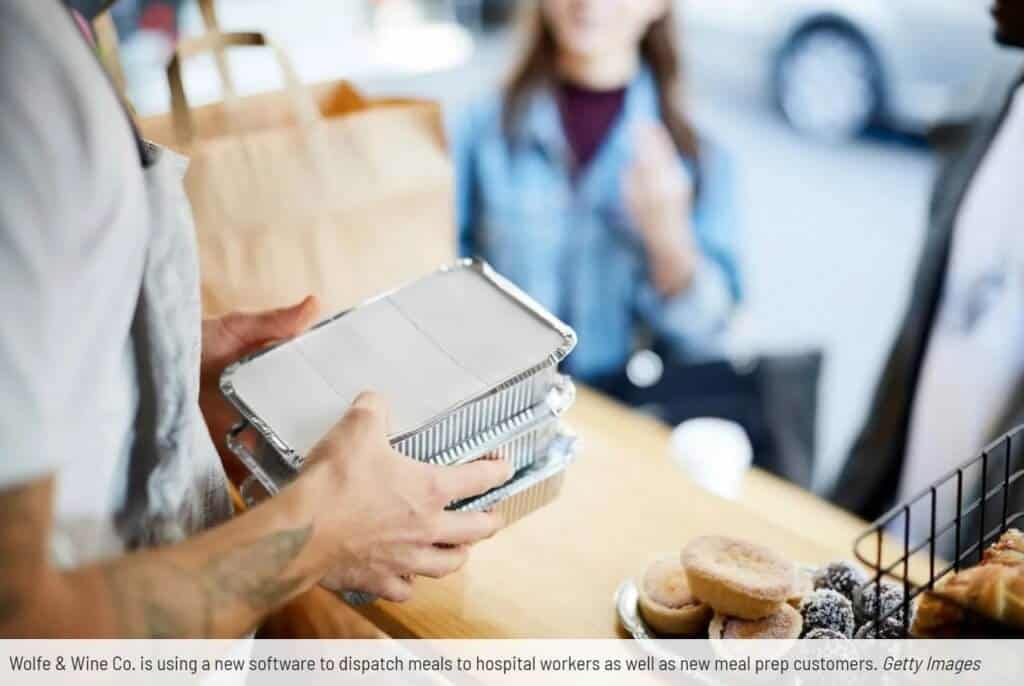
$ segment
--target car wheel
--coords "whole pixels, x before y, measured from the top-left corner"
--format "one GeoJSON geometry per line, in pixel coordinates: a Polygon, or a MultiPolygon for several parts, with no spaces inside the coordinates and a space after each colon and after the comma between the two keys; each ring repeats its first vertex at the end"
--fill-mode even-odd
{"type": "Polygon", "coordinates": [[[515,0],[464,0],[455,4],[457,20],[474,28],[493,29],[502,27],[511,21],[516,7],[515,0]]]}
{"type": "Polygon", "coordinates": [[[841,26],[821,25],[802,30],[793,36],[781,52],[776,67],[774,91],[777,104],[784,118],[793,129],[807,136],[831,142],[847,141],[862,134],[879,115],[882,107],[882,75],[877,57],[865,40],[850,29],[841,26]]]}

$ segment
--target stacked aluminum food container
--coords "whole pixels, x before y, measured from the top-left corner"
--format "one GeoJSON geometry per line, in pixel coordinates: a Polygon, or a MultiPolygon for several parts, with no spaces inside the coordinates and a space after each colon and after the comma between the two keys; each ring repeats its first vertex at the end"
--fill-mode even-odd
{"type": "Polygon", "coordinates": [[[308,451],[336,423],[360,391],[373,390],[383,394],[391,408],[392,446],[413,459],[440,465],[453,465],[495,455],[512,462],[517,472],[509,483],[491,492],[450,506],[459,510],[498,510],[510,523],[549,503],[559,494],[567,468],[576,456],[576,440],[558,418],[572,403],[576,392],[570,379],[558,373],[558,365],[576,345],[575,333],[483,262],[468,259],[334,317],[293,340],[244,359],[227,370],[220,381],[223,393],[245,419],[228,437],[228,445],[253,474],[243,491],[249,501],[274,494],[295,477],[308,451]]]}

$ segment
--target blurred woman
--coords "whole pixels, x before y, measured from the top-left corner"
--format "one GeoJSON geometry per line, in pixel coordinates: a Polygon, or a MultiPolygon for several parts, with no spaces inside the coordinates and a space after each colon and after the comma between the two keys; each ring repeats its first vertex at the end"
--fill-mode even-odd
{"type": "Polygon", "coordinates": [[[675,25],[668,0],[541,0],[534,11],[526,56],[502,92],[464,113],[452,131],[458,178],[460,249],[465,256],[481,256],[576,329],[581,343],[567,365],[570,372],[590,384],[622,374],[641,337],[652,337],[681,361],[695,361],[717,356],[723,330],[740,295],[730,171],[721,155],[697,136],[684,110],[675,25]]]}

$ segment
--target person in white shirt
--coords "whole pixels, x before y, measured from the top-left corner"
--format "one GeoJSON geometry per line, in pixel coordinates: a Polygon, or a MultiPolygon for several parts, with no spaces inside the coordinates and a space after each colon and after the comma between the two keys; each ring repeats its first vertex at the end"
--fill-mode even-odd
{"type": "MultiPolygon", "coordinates": [[[[7,321],[0,330],[0,637],[61,638],[237,638],[250,632],[270,614],[329,576],[330,587],[370,592],[395,601],[408,599],[415,575],[443,577],[464,564],[468,545],[493,534],[502,523],[498,514],[447,512],[446,504],[490,490],[511,477],[510,465],[494,461],[446,469],[415,462],[394,452],[386,438],[387,411],[379,397],[365,393],[311,453],[308,466],[294,484],[269,502],[233,518],[223,469],[211,437],[224,437],[230,418],[215,383],[226,364],[272,340],[296,335],[317,316],[313,299],[277,312],[234,315],[201,323],[195,238],[183,186],[185,160],[141,142],[79,27],[83,26],[60,0],[5,0],[0,5],[0,305],[7,321]]],[[[86,15],[104,2],[74,3],[86,15]]]]}
{"type": "MultiPolygon", "coordinates": [[[[934,191],[930,226],[907,313],[879,383],[867,421],[833,493],[834,501],[870,520],[880,516],[889,508],[918,494],[965,460],[978,455],[990,441],[1024,420],[1024,212],[1021,205],[1024,192],[1024,89],[1019,71],[1007,89],[1003,87],[998,103],[956,147],[934,191]]],[[[1024,47],[1024,0],[995,0],[996,39],[1005,46],[1024,47]]],[[[930,528],[930,507],[912,512],[910,527],[914,541],[923,540],[930,528]]],[[[941,523],[951,520],[956,494],[945,494],[936,519],[941,523]]],[[[978,497],[980,483],[964,483],[964,504],[978,497]]],[[[1024,487],[1015,490],[1011,513],[1024,509],[1024,487]]],[[[1021,468],[1019,456],[1014,456],[1013,470],[1021,468]]]]}

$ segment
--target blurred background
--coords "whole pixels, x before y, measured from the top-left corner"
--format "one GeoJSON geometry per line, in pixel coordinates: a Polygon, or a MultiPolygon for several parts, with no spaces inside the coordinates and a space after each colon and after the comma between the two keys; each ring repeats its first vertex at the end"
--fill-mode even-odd
{"type": "MultiPolygon", "coordinates": [[[[698,128],[730,152],[736,169],[747,297],[730,343],[736,354],[822,349],[826,356],[820,384],[815,487],[821,490],[834,480],[862,416],[905,303],[924,229],[929,187],[936,167],[923,135],[937,123],[969,119],[985,85],[985,74],[1003,58],[992,42],[987,0],[680,0],[677,11],[687,67],[688,95],[698,128]]],[[[494,87],[505,74],[518,49],[511,28],[518,2],[509,0],[218,0],[219,17],[225,29],[262,29],[288,49],[306,81],[347,77],[369,92],[413,94],[437,99],[456,109],[494,87]]],[[[178,36],[202,33],[202,21],[192,3],[179,0],[120,0],[115,9],[130,97],[141,115],[166,111],[168,103],[164,66],[178,36]]],[[[230,57],[239,90],[253,92],[278,87],[274,67],[263,55],[240,52],[230,57]]],[[[220,92],[213,63],[199,59],[185,69],[192,104],[216,100],[220,92]]]]}

